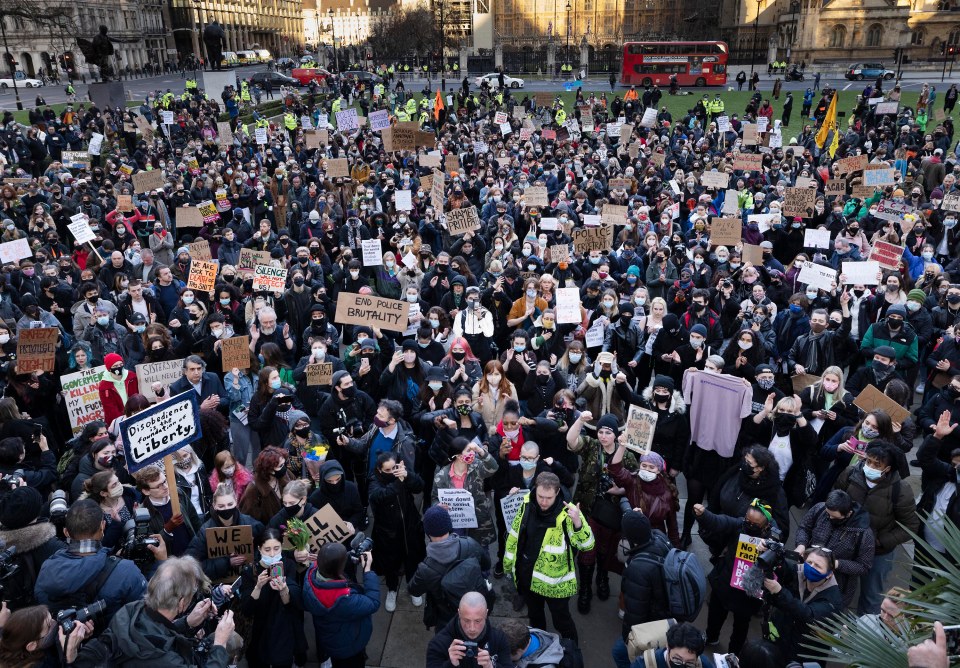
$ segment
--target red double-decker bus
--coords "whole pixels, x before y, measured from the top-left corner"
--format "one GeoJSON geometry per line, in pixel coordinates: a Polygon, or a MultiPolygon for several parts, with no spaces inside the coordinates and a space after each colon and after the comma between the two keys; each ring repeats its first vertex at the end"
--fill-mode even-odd
{"type": "Polygon", "coordinates": [[[679,86],[721,86],[727,83],[727,62],[729,49],[726,43],[719,41],[699,42],[630,42],[624,44],[621,84],[629,86],[669,85],[671,76],[676,75],[679,86]]]}

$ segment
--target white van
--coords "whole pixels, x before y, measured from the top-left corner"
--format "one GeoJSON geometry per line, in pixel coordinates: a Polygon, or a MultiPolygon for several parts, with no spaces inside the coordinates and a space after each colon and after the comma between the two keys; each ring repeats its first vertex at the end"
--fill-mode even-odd
{"type": "Polygon", "coordinates": [[[269,62],[272,58],[272,57],[269,51],[264,49],[261,49],[256,51],[259,61],[263,63],[269,62]]]}
{"type": "Polygon", "coordinates": [[[256,63],[258,59],[256,52],[252,51],[237,51],[238,61],[242,64],[251,64],[256,63]]]}

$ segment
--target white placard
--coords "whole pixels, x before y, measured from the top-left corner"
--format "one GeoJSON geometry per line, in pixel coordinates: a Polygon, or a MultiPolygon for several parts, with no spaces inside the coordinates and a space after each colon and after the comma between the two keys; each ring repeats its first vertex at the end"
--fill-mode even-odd
{"type": "Polygon", "coordinates": [[[586,214],[582,216],[585,227],[600,227],[602,224],[602,215],[594,215],[586,214]]]}
{"type": "Polygon", "coordinates": [[[88,422],[95,420],[104,420],[104,415],[98,389],[105,367],[102,365],[97,367],[63,375],[60,379],[64,401],[67,407],[72,433],[78,434],[88,422]]]}
{"type": "Polygon", "coordinates": [[[341,131],[348,131],[358,129],[359,125],[357,112],[356,109],[352,108],[336,112],[337,129],[341,131]]]}
{"type": "Polygon", "coordinates": [[[758,131],[762,133],[767,131],[769,120],[766,116],[759,116],[756,118],[758,131]]]}
{"type": "Polygon", "coordinates": [[[616,122],[606,123],[606,134],[610,137],[620,137],[621,131],[621,124],[616,122]]]}
{"type": "Polygon", "coordinates": [[[317,127],[319,129],[325,129],[329,127],[329,118],[328,114],[324,113],[320,113],[318,116],[317,127]]]}
{"type": "Polygon", "coordinates": [[[604,343],[605,333],[603,326],[599,324],[595,324],[585,333],[585,345],[589,348],[601,347],[604,343]]]}
{"type": "Polygon", "coordinates": [[[379,110],[370,113],[368,117],[371,129],[375,131],[379,131],[390,127],[389,114],[388,110],[379,110]]]}
{"type": "Polygon", "coordinates": [[[508,122],[505,122],[499,125],[500,130],[503,136],[507,136],[511,133],[512,129],[508,122]]]}
{"type": "Polygon", "coordinates": [[[93,241],[96,237],[89,224],[89,219],[86,214],[78,213],[71,217],[72,222],[68,224],[68,228],[75,238],[78,243],[85,243],[93,241]]]}
{"type": "Polygon", "coordinates": [[[174,112],[170,111],[161,111],[161,120],[162,124],[167,125],[172,125],[174,122],[174,112]]]}
{"type": "Polygon", "coordinates": [[[507,122],[508,118],[506,112],[500,111],[495,113],[494,123],[498,125],[502,125],[503,123],[507,122]]]}
{"type": "Polygon", "coordinates": [[[581,302],[579,288],[573,287],[557,288],[556,295],[556,315],[558,324],[580,324],[582,321],[581,308],[581,302]]]}
{"type": "Polygon", "coordinates": [[[645,110],[640,123],[642,127],[652,128],[656,125],[658,113],[656,107],[650,107],[645,110]]]}
{"type": "Polygon", "coordinates": [[[500,508],[506,527],[511,527],[518,511],[522,505],[524,500],[528,496],[529,492],[519,492],[512,495],[507,496],[500,499],[500,508]]]}
{"type": "Polygon", "coordinates": [[[827,229],[816,228],[818,229],[806,229],[804,235],[804,246],[808,248],[831,248],[831,232],[827,229]]]}
{"type": "Polygon", "coordinates": [[[846,261],[842,263],[842,273],[844,274],[845,284],[852,285],[879,285],[878,276],[881,272],[879,261],[846,261]]]}
{"type": "Polygon", "coordinates": [[[27,238],[24,238],[0,244],[0,262],[5,263],[15,263],[22,259],[31,257],[33,255],[27,238]]]}
{"type": "Polygon", "coordinates": [[[478,528],[478,524],[473,496],[469,489],[439,488],[437,492],[438,496],[438,503],[447,507],[454,529],[478,528]]]}
{"type": "Polygon", "coordinates": [[[748,223],[757,223],[759,232],[763,233],[771,229],[773,225],[780,221],[781,215],[779,214],[748,214],[748,223]]]}
{"type": "Polygon", "coordinates": [[[543,218],[540,220],[539,227],[540,230],[551,231],[559,229],[559,223],[557,218],[553,217],[543,218]]]}
{"type": "Polygon", "coordinates": [[[381,244],[381,240],[377,238],[373,239],[362,240],[362,250],[363,264],[365,267],[370,266],[379,266],[383,264],[383,256],[381,244]]]}
{"type": "Polygon", "coordinates": [[[88,149],[88,154],[93,155],[100,155],[101,150],[104,139],[104,135],[99,133],[93,133],[89,142],[88,149]]]}
{"type": "Polygon", "coordinates": [[[180,448],[198,438],[199,426],[199,409],[198,394],[192,391],[187,391],[155,405],[123,421],[121,428],[121,433],[127,468],[131,471],[136,471],[155,460],[180,448]]]}
{"type": "Polygon", "coordinates": [[[413,209],[412,198],[412,194],[410,190],[401,190],[395,192],[395,208],[400,211],[409,211],[413,209]]]}
{"type": "Polygon", "coordinates": [[[401,262],[409,269],[414,268],[417,263],[417,259],[413,254],[409,252],[402,257],[401,262]]]}
{"type": "Polygon", "coordinates": [[[807,261],[803,264],[797,280],[813,287],[829,291],[833,288],[833,284],[836,280],[836,270],[807,261]]]}
{"type": "Polygon", "coordinates": [[[306,115],[300,116],[300,122],[302,129],[307,130],[313,129],[313,125],[310,116],[306,115]]]}
{"type": "Polygon", "coordinates": [[[408,318],[408,328],[403,334],[403,336],[415,336],[421,323],[417,320],[414,319],[421,314],[420,303],[412,303],[409,305],[408,318]]]}
{"type": "Polygon", "coordinates": [[[731,130],[731,126],[730,122],[729,117],[724,115],[717,117],[717,127],[720,132],[727,132],[731,130]]]}
{"type": "Polygon", "coordinates": [[[262,127],[256,127],[255,130],[255,143],[262,145],[267,145],[268,141],[267,129],[262,127]]]}

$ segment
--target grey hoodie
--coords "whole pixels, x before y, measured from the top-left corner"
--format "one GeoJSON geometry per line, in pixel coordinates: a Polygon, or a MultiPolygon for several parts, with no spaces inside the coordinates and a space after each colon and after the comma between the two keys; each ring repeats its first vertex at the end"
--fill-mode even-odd
{"type": "Polygon", "coordinates": [[[557,668],[564,657],[564,650],[561,644],[559,635],[533,628],[529,628],[530,634],[539,640],[539,648],[532,654],[521,658],[515,662],[515,668],[557,668]]]}

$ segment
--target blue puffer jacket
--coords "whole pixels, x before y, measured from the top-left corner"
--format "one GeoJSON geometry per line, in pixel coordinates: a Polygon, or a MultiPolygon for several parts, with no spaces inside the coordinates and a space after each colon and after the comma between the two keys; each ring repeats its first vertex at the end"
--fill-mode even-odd
{"type": "MultiPolygon", "coordinates": [[[[34,592],[38,604],[45,604],[62,599],[75,592],[80,591],[92,580],[98,577],[106,564],[108,553],[107,548],[102,548],[93,556],[79,556],[71,553],[68,549],[60,550],[44,562],[38,574],[34,592]]],[[[123,559],[116,566],[103,586],[97,593],[96,598],[105,600],[107,604],[106,618],[110,617],[123,605],[143,599],[148,583],[134,562],[123,559]]]]}
{"type": "Polygon", "coordinates": [[[349,658],[364,650],[372,634],[372,615],[380,608],[380,589],[377,574],[366,571],[362,588],[345,580],[327,580],[320,576],[315,565],[308,570],[303,589],[304,609],[312,614],[319,644],[333,658],[349,658]]]}

